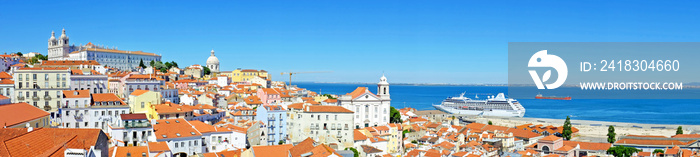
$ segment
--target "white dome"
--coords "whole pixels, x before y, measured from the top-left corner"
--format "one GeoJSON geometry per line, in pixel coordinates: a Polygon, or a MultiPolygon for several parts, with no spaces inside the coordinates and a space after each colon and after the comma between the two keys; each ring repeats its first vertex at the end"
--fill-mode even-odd
{"type": "Polygon", "coordinates": [[[382,85],[388,85],[389,83],[388,84],[387,79],[384,75],[380,78],[380,82],[377,84],[382,85]]]}
{"type": "Polygon", "coordinates": [[[53,41],[56,40],[55,33],[56,32],[52,31],[52,34],[49,40],[49,41],[53,41]]]}
{"type": "Polygon", "coordinates": [[[65,29],[62,30],[62,36],[61,34],[60,39],[68,39],[68,36],[66,34],[65,29]]]}
{"type": "Polygon", "coordinates": [[[211,51],[211,56],[207,59],[206,64],[209,65],[219,65],[219,61],[217,57],[214,54],[214,50],[211,51]]]}

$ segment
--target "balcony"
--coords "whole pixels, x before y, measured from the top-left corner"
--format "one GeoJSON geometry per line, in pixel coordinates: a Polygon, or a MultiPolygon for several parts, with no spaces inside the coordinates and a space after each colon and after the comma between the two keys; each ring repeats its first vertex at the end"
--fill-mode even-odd
{"type": "Polygon", "coordinates": [[[18,95],[17,100],[23,101],[25,98],[26,97],[19,96],[18,95]]]}
{"type": "Polygon", "coordinates": [[[49,101],[52,99],[50,96],[46,95],[45,97],[44,95],[44,100],[49,101]]]}
{"type": "Polygon", "coordinates": [[[32,99],[34,101],[38,101],[41,99],[37,96],[33,96],[32,99]]]}
{"type": "Polygon", "coordinates": [[[134,128],[148,128],[152,127],[150,123],[148,122],[125,122],[125,126],[123,126],[127,129],[134,128]]]}

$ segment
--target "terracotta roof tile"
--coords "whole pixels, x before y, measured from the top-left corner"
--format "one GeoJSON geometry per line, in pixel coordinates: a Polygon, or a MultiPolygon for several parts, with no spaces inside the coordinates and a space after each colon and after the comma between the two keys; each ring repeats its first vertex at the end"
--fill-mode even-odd
{"type": "Polygon", "coordinates": [[[90,98],[90,91],[88,90],[66,90],[62,91],[64,98],[90,98]]]}
{"type": "Polygon", "coordinates": [[[148,147],[146,146],[130,146],[128,147],[115,147],[114,152],[115,150],[114,156],[117,157],[126,157],[128,153],[130,157],[139,157],[143,154],[149,155],[148,147]]]}
{"type": "Polygon", "coordinates": [[[150,91],[151,90],[144,90],[136,89],[138,90],[134,90],[130,95],[139,96],[150,91]]]}
{"type": "Polygon", "coordinates": [[[341,106],[308,106],[308,111],[306,112],[318,112],[335,113],[354,113],[354,112],[345,108],[341,106]]]}
{"type": "Polygon", "coordinates": [[[49,113],[26,103],[22,102],[23,103],[14,103],[10,104],[0,105],[0,125],[6,126],[10,127],[16,125],[33,120],[47,116],[51,113],[49,113]]]}
{"type": "Polygon", "coordinates": [[[170,149],[166,142],[164,141],[162,142],[148,142],[149,151],[152,152],[170,151],[170,149]]]}
{"type": "Polygon", "coordinates": [[[254,156],[267,157],[271,157],[276,156],[274,157],[288,156],[289,154],[289,150],[294,146],[291,144],[285,144],[283,145],[261,146],[254,146],[251,148],[254,154],[254,156]]]}

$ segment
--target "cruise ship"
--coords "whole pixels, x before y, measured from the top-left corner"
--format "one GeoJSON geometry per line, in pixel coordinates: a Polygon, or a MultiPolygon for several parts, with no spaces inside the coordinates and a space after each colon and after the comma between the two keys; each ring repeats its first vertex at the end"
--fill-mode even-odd
{"type": "Polygon", "coordinates": [[[437,109],[448,113],[455,114],[473,115],[488,116],[511,117],[523,117],[525,113],[525,109],[517,100],[510,98],[506,98],[504,94],[500,93],[495,96],[488,96],[488,98],[484,100],[480,100],[472,99],[465,97],[463,92],[459,97],[449,97],[442,102],[441,104],[437,105],[432,105],[437,109]]]}

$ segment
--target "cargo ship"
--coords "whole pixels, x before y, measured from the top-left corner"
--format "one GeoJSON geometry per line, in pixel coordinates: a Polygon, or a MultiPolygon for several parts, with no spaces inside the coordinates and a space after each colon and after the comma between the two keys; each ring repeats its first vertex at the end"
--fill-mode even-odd
{"type": "Polygon", "coordinates": [[[545,99],[560,100],[571,100],[571,97],[570,96],[564,97],[548,96],[543,96],[540,94],[539,94],[534,98],[539,99],[545,99]]]}

